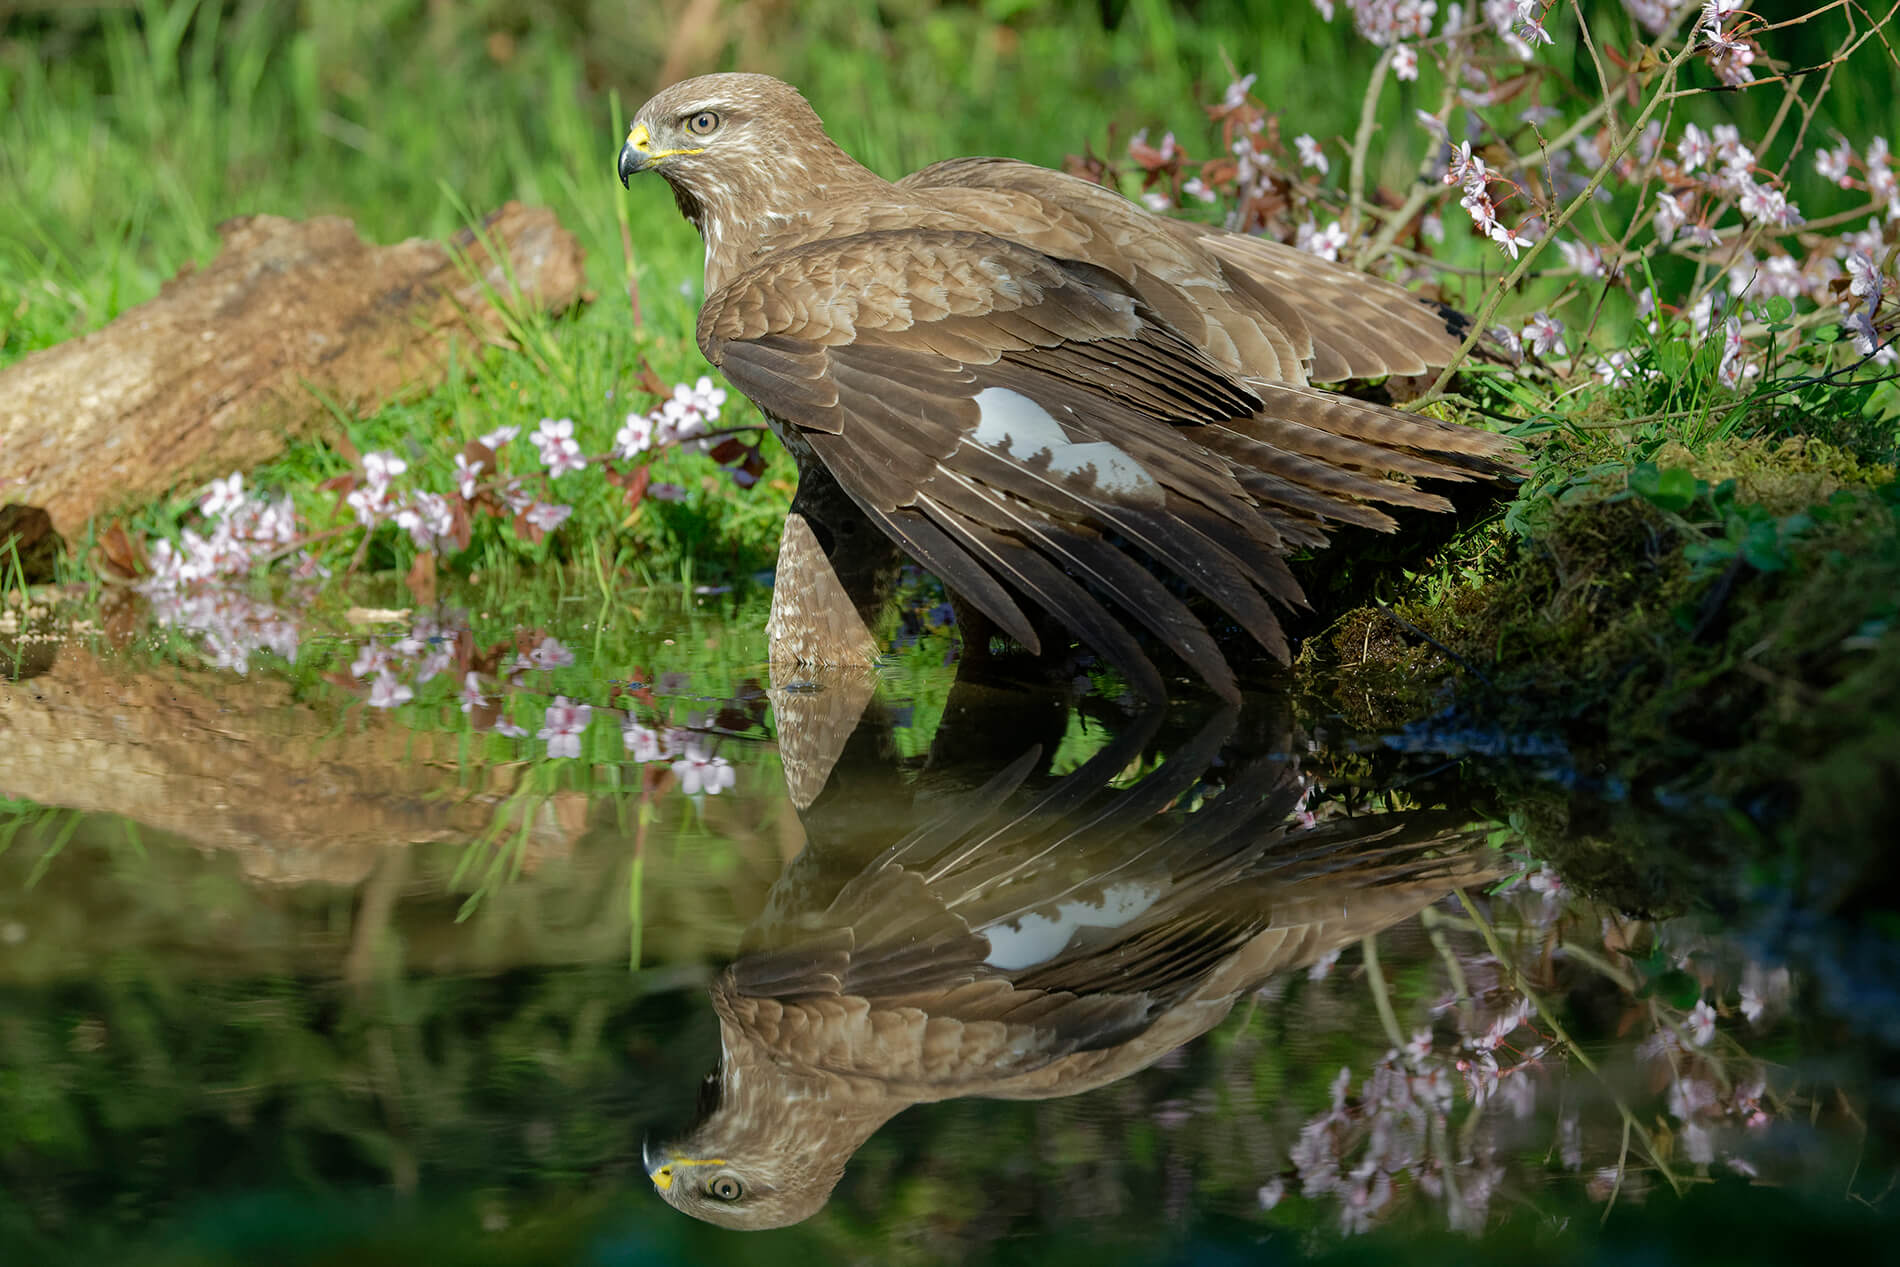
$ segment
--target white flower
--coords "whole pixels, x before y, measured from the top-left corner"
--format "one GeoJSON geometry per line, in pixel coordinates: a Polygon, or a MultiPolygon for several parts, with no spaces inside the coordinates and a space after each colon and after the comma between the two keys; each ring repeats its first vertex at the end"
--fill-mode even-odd
{"type": "Polygon", "coordinates": [[[479,460],[470,462],[464,453],[456,453],[455,458],[455,477],[460,495],[464,500],[473,499],[476,493],[477,480],[485,464],[479,460]]]}
{"type": "Polygon", "coordinates": [[[1392,69],[1396,79],[1409,82],[1418,80],[1418,56],[1415,48],[1408,44],[1399,44],[1394,46],[1392,53],[1392,69]]]}
{"type": "Polygon", "coordinates": [[[391,453],[379,451],[363,456],[363,467],[369,487],[380,494],[394,477],[401,475],[407,470],[407,462],[391,453]]]}
{"type": "Polygon", "coordinates": [[[523,517],[530,524],[546,532],[551,532],[558,528],[573,512],[573,507],[563,504],[553,504],[536,502],[526,510],[523,517]]]}
{"type": "Polygon", "coordinates": [[[226,480],[212,480],[206,493],[200,501],[199,509],[206,517],[217,518],[228,516],[231,512],[244,504],[243,481],[241,472],[233,472],[226,480]]]}
{"type": "Polygon", "coordinates": [[[1574,242],[1560,239],[1556,244],[1565,261],[1583,278],[1592,279],[1605,277],[1607,269],[1601,252],[1595,245],[1585,242],[1574,242]]]}
{"type": "Polygon", "coordinates": [[[1709,137],[1697,125],[1690,123],[1686,127],[1677,148],[1677,154],[1680,165],[1685,172],[1694,172],[1708,163],[1712,153],[1709,137]]]}
{"type": "Polygon", "coordinates": [[[1520,248],[1534,244],[1535,239],[1513,230],[1501,224],[1494,224],[1490,230],[1490,237],[1515,260],[1519,258],[1520,248]]]}
{"type": "Polygon", "coordinates": [[[1848,187],[1850,180],[1850,166],[1853,156],[1851,145],[1844,141],[1834,149],[1822,149],[1816,153],[1815,170],[1825,179],[1843,188],[1848,187]]]}
{"type": "Polygon", "coordinates": [[[1314,232],[1314,222],[1310,220],[1302,224],[1296,234],[1296,246],[1327,260],[1337,261],[1341,250],[1347,242],[1347,235],[1338,221],[1331,222],[1325,230],[1314,232]]]}
{"type": "Polygon", "coordinates": [[[654,424],[652,419],[645,415],[631,413],[626,416],[624,424],[615,435],[615,452],[621,457],[632,458],[652,447],[654,435],[654,424]]]}
{"type": "MultiPolygon", "coordinates": [[[[1244,105],[1257,76],[1250,74],[1229,83],[1224,95],[1223,103],[1228,109],[1244,105]]],[[[1329,5],[1327,10],[1322,10],[1329,21],[1332,16],[1329,5]]]]}
{"type": "Polygon", "coordinates": [[[1675,195],[1665,193],[1659,194],[1653,221],[1658,240],[1664,244],[1670,243],[1688,220],[1688,208],[1684,205],[1688,195],[1685,190],[1685,194],[1675,195]]]}
{"type": "Polygon", "coordinates": [[[1856,250],[1846,257],[1846,270],[1850,281],[1849,290],[1853,296],[1876,303],[1884,290],[1884,279],[1872,254],[1865,250],[1856,250]]]}
{"type": "Polygon", "coordinates": [[[519,428],[511,425],[505,425],[480,437],[480,443],[491,450],[498,452],[519,434],[519,428]]]}
{"type": "Polygon", "coordinates": [[[584,469],[586,462],[578,443],[573,437],[574,424],[571,419],[542,419],[536,431],[529,435],[551,477],[556,478],[568,472],[584,469]]]}
{"type": "Polygon", "coordinates": [[[1322,175],[1329,173],[1329,161],[1316,140],[1309,134],[1303,134],[1295,138],[1295,145],[1299,154],[1302,166],[1316,169],[1322,175]]]}
{"type": "Polygon", "coordinates": [[[482,689],[480,675],[474,671],[467,671],[464,676],[464,681],[460,693],[460,709],[466,714],[485,704],[485,697],[482,689]]]}

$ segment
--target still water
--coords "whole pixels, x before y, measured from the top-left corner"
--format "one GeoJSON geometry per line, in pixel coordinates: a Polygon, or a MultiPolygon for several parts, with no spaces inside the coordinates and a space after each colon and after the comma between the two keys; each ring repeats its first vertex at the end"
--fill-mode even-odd
{"type": "MultiPolygon", "coordinates": [[[[0,1256],[8,1263],[438,1263],[1279,1261],[1299,1256],[1466,1261],[1778,1258],[1823,1247],[1880,1258],[1892,1230],[1892,940],[1795,895],[1760,853],[1645,854],[1599,825],[1655,814],[1542,735],[1491,735],[1467,716],[1360,734],[1298,694],[1145,707],[1084,676],[1055,688],[958,679],[949,636],[923,615],[881,675],[773,675],[756,663],[763,599],[713,596],[630,611],[577,601],[531,621],[495,602],[417,614],[368,601],[315,613],[234,595],[189,609],[129,601],[80,617],[13,606],[0,633],[0,1256]]],[[[1760,826],[1720,806],[1692,829],[1758,841],[1760,826]]]]}

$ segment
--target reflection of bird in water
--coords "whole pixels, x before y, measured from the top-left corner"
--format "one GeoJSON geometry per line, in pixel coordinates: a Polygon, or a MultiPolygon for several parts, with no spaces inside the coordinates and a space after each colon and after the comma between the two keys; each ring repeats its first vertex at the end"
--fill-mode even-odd
{"type": "Polygon", "coordinates": [[[884,1122],[911,1104],[964,1096],[1039,1099],[1085,1092],[1136,1072],[1222,1021],[1236,1001],[1274,974],[1301,967],[1489,874],[1456,815],[1430,812],[1338,818],[1306,826],[1297,812],[1308,785],[1286,754],[1290,733],[1245,743],[1251,762],[1222,756],[1240,717],[1223,709],[1154,764],[1145,757],[1162,719],[1149,713],[1068,776],[1036,783],[1044,748],[1034,745],[978,785],[893,815],[874,796],[831,805],[841,837],[902,836],[876,855],[844,845],[844,876],[801,864],[827,848],[825,804],[806,815],[812,845],[788,870],[735,961],[711,987],[723,1038],[719,1070],[707,1079],[700,1122],[684,1137],[646,1155],[648,1174],[669,1204],[710,1222],[747,1230],[796,1223],[822,1208],[856,1149],[884,1122]]]}

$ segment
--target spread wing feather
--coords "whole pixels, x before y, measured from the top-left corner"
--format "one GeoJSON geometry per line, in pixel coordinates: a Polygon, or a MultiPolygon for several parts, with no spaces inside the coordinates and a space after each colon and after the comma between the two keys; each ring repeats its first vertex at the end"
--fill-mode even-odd
{"type": "Polygon", "coordinates": [[[1408,481],[1497,470],[1498,439],[1288,384],[1262,383],[1223,368],[1113,272],[974,231],[919,229],[865,232],[775,252],[710,297],[700,318],[700,346],[742,392],[760,405],[796,450],[812,453],[877,525],[1028,649],[1041,650],[1022,598],[1049,613],[1145,689],[1159,693],[1160,678],[1125,625],[1144,625],[1226,698],[1237,697],[1233,676],[1200,619],[1124,549],[1131,548],[1222,609],[1269,652],[1284,661],[1288,652],[1274,607],[1304,603],[1282,556],[1291,548],[1322,543],[1326,521],[1390,526],[1370,502],[1441,508],[1445,501],[1408,481]]]}

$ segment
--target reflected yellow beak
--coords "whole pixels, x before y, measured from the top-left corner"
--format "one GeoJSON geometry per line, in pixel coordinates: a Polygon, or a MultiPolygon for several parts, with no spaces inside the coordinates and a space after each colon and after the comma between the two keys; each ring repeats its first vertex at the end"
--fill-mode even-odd
{"type": "Polygon", "coordinates": [[[678,1170],[686,1167],[703,1166],[723,1166],[728,1164],[726,1160],[718,1158],[700,1159],[672,1158],[657,1159],[649,1157],[643,1157],[648,1169],[649,1177],[656,1189],[663,1193],[670,1190],[678,1170]],[[654,1166],[654,1160],[659,1160],[661,1164],[654,1166]]]}

